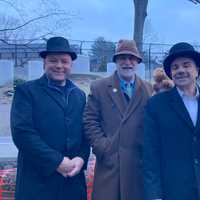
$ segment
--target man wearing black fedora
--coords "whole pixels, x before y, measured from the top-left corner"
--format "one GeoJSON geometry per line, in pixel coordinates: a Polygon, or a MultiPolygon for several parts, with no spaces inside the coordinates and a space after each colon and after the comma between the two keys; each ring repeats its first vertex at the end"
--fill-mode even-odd
{"type": "Polygon", "coordinates": [[[45,51],[40,52],[40,56],[44,59],[44,75],[40,78],[36,80],[27,82],[17,87],[14,96],[11,112],[11,128],[13,140],[19,151],[18,156],[18,161],[16,187],[15,200],[87,200],[85,178],[84,173],[84,169],[86,169],[89,152],[89,146],[84,138],[82,124],[82,115],[86,99],[84,92],[77,87],[69,78],[70,73],[72,66],[72,61],[77,58],[76,52],[72,51],[67,40],[62,37],[52,37],[47,42],[47,46],[45,51]]]}
{"type": "Polygon", "coordinates": [[[170,90],[154,96],[149,100],[146,108],[145,119],[144,148],[144,171],[145,193],[145,200],[156,200],[160,199],[165,200],[200,200],[200,108],[199,87],[197,84],[197,80],[199,72],[200,62],[200,53],[195,50],[193,46],[185,42],[181,42],[174,45],[170,50],[168,55],[163,62],[165,73],[173,80],[175,87],[170,90]]]}

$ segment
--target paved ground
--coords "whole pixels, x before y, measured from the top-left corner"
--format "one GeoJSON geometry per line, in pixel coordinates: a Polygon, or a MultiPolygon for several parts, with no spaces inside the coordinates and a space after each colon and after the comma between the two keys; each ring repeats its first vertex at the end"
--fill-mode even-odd
{"type": "Polygon", "coordinates": [[[10,112],[11,104],[9,103],[5,104],[1,104],[0,102],[0,136],[9,136],[10,134],[10,112]]]}
{"type": "Polygon", "coordinates": [[[17,150],[12,141],[11,137],[7,136],[9,137],[2,137],[4,136],[0,137],[0,160],[5,159],[16,158],[17,156],[17,150]]]}

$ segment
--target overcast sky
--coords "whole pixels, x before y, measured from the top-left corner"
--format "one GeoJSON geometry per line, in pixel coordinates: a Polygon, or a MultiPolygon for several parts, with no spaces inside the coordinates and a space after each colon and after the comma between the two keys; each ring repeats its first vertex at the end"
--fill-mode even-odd
{"type": "MultiPolygon", "coordinates": [[[[121,38],[127,38],[131,39],[133,36],[133,0],[57,0],[63,9],[77,13],[78,18],[72,20],[71,27],[67,33],[63,33],[63,36],[67,36],[69,39],[80,40],[85,40],[89,41],[101,36],[105,37],[108,40],[117,41],[121,38]]],[[[200,5],[196,5],[186,0],[149,0],[148,9],[148,14],[146,26],[145,42],[164,43],[173,43],[181,41],[186,41],[200,44],[200,5]]],[[[28,2],[27,0],[23,0],[30,6],[34,1],[28,2]]]]}
{"type": "MultiPolygon", "coordinates": [[[[65,3],[68,9],[77,10],[82,19],[73,21],[70,37],[77,39],[93,40],[99,36],[103,36],[107,39],[117,41],[121,38],[132,38],[133,32],[133,0],[76,0],[65,3]]],[[[149,0],[148,9],[147,26],[148,28],[146,36],[151,35],[156,37],[150,37],[153,41],[151,42],[166,43],[172,43],[180,41],[197,42],[199,43],[200,37],[200,5],[196,5],[186,0],[149,0]]]]}

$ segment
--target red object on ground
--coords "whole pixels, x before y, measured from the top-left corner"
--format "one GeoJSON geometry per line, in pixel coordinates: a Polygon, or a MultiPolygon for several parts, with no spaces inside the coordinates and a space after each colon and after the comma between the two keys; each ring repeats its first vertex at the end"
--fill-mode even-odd
{"type": "Polygon", "coordinates": [[[11,169],[6,169],[0,170],[0,200],[13,200],[14,198],[15,185],[16,173],[16,168],[9,168],[11,169]]]}
{"type": "Polygon", "coordinates": [[[94,171],[95,164],[95,160],[96,160],[94,155],[92,154],[90,157],[88,164],[87,173],[86,171],[87,186],[87,190],[88,200],[89,200],[93,199],[91,198],[93,185],[94,171]]]}
{"type": "MultiPolygon", "coordinates": [[[[0,200],[14,200],[15,187],[16,173],[16,168],[9,168],[9,166],[4,165],[6,166],[4,167],[9,169],[4,169],[4,168],[0,170],[0,200]]],[[[95,159],[94,155],[91,155],[88,164],[88,168],[86,172],[87,190],[87,194],[88,200],[91,200],[91,197],[93,185],[94,169],[95,163],[95,159]]]]}

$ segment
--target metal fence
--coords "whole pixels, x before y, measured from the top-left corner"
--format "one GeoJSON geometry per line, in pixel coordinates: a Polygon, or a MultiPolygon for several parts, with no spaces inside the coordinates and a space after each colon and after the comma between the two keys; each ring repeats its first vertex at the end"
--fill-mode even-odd
{"type": "MultiPolygon", "coordinates": [[[[22,66],[31,59],[38,59],[39,57],[38,52],[39,52],[45,49],[45,45],[46,41],[42,40],[13,40],[5,41],[0,39],[0,59],[12,59],[14,62],[14,66],[16,67],[20,67],[22,66]]],[[[143,50],[142,54],[143,58],[143,63],[145,64],[146,78],[148,80],[152,78],[152,70],[161,65],[162,65],[163,60],[167,54],[172,44],[145,43],[143,45],[143,50]]],[[[92,72],[93,68],[93,63],[98,64],[98,59],[94,62],[92,54],[92,45],[93,45],[95,41],[73,40],[69,40],[70,43],[72,48],[77,54],[82,55],[88,56],[90,60],[91,70],[92,72]]],[[[198,45],[193,44],[197,50],[200,50],[200,46],[198,45]]],[[[114,51],[110,53],[108,49],[107,52],[110,55],[114,54],[114,51]]],[[[95,70],[98,71],[98,68],[95,70]]],[[[116,42],[112,43],[116,44],[116,42]]]]}

